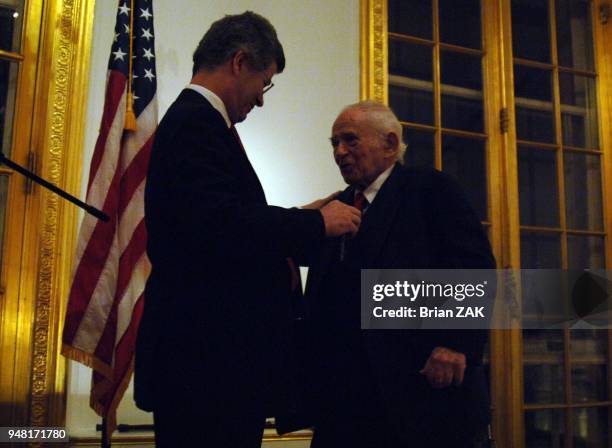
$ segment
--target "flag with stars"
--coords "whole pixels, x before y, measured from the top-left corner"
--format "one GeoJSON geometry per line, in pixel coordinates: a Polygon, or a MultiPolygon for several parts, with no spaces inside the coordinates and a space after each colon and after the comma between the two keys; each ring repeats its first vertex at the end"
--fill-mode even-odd
{"type": "Polygon", "coordinates": [[[93,374],[90,404],[97,413],[106,419],[108,435],[116,425],[115,412],[132,375],[136,336],[143,308],[143,293],[150,266],[146,253],[146,230],[144,222],[144,191],[148,161],[158,120],[156,92],[156,73],[152,0],[120,0],[108,68],[105,101],[100,130],[91,162],[87,191],[87,202],[104,211],[112,219],[107,224],[85,214],[81,226],[64,328],[62,354],[93,368],[93,374]]]}

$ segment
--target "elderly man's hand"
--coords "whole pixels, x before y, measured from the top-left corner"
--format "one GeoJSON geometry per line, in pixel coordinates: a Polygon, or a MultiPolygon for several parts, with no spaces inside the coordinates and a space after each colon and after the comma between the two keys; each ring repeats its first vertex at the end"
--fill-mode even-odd
{"type": "Polygon", "coordinates": [[[341,192],[342,191],[337,191],[324,198],[316,200],[311,203],[305,205],[300,208],[304,209],[320,209],[336,198],[341,192]]]}
{"type": "Polygon", "coordinates": [[[425,375],[431,386],[438,389],[447,387],[452,383],[459,385],[463,382],[466,365],[466,358],[464,354],[444,347],[436,347],[432,352],[425,365],[419,373],[425,375]]]}
{"type": "Polygon", "coordinates": [[[347,234],[355,235],[359,228],[361,221],[361,212],[357,209],[351,206],[345,204],[337,200],[333,200],[320,209],[325,225],[325,233],[327,237],[336,237],[349,233],[347,234]]]}

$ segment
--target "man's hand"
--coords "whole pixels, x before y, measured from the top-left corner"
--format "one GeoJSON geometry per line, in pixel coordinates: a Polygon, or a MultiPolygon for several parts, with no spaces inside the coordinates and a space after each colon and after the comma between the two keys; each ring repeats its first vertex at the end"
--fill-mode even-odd
{"type": "Polygon", "coordinates": [[[341,192],[342,191],[337,191],[324,198],[316,200],[311,203],[305,205],[300,208],[304,209],[320,209],[336,198],[341,192]]]}
{"type": "Polygon", "coordinates": [[[361,221],[361,212],[357,209],[351,206],[349,206],[337,200],[333,200],[320,209],[325,225],[325,233],[327,237],[337,237],[348,233],[352,235],[356,234],[359,228],[361,221]]]}
{"type": "Polygon", "coordinates": [[[466,358],[464,354],[444,347],[436,347],[432,352],[424,367],[419,373],[426,376],[431,386],[437,389],[448,387],[452,383],[459,385],[463,382],[466,365],[466,358]]]}

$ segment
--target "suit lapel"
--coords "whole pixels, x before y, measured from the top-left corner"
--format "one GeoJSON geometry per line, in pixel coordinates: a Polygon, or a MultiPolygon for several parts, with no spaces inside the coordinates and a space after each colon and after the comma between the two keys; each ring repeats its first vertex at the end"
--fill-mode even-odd
{"type": "MultiPolygon", "coordinates": [[[[311,266],[308,274],[306,288],[306,295],[313,297],[317,296],[322,279],[323,273],[329,270],[331,265],[339,262],[340,258],[341,245],[346,243],[346,238],[340,238],[326,239],[322,246],[318,261],[311,266]]],[[[353,201],[354,191],[352,187],[347,187],[336,199],[347,204],[351,205],[353,201]]]]}
{"type": "MultiPolygon", "coordinates": [[[[321,265],[325,270],[331,263],[338,262],[340,258],[341,245],[346,243],[346,237],[342,237],[338,238],[329,239],[324,246],[321,258],[321,265]]],[[[339,201],[349,205],[353,204],[354,191],[354,187],[347,187],[337,198],[339,201]]]]}
{"type": "MultiPolygon", "coordinates": [[[[402,194],[402,188],[405,179],[402,166],[396,163],[389,177],[378,192],[374,201],[363,216],[361,226],[356,237],[352,239],[344,238],[344,244],[351,247],[345,247],[345,253],[353,265],[361,268],[374,267],[379,260],[385,242],[391,229],[392,224],[400,206],[398,196],[402,194]]],[[[307,294],[311,296],[316,296],[322,279],[322,273],[328,271],[331,265],[339,262],[341,246],[343,238],[333,238],[324,244],[319,260],[308,275],[307,294]]],[[[352,206],[354,195],[354,187],[348,187],[339,195],[337,199],[352,206]]]]}
{"type": "MultiPolygon", "coordinates": [[[[397,200],[401,192],[404,181],[403,168],[397,162],[391,173],[362,217],[361,225],[358,233],[355,238],[345,240],[345,255],[360,266],[371,265],[378,260],[401,202],[397,200]]],[[[327,241],[321,255],[319,266],[323,272],[333,263],[339,261],[340,247],[342,243],[342,238],[337,238],[327,241]]],[[[337,199],[349,205],[353,205],[354,193],[354,187],[351,186],[344,190],[337,199]]]]}
{"type": "Polygon", "coordinates": [[[363,216],[361,226],[357,235],[352,243],[352,249],[358,258],[362,267],[364,262],[369,266],[378,260],[401,202],[397,199],[401,192],[404,181],[404,176],[402,176],[403,168],[397,162],[390,175],[377,194],[372,204],[368,207],[367,211],[363,216]]]}
{"type": "Polygon", "coordinates": [[[247,155],[241,140],[237,132],[230,129],[227,130],[230,135],[231,140],[234,144],[235,149],[240,153],[236,156],[240,159],[245,171],[252,180],[252,185],[249,186],[249,188],[254,188],[257,194],[263,202],[267,204],[267,202],[263,188],[259,179],[247,155]]]}
{"type": "Polygon", "coordinates": [[[350,186],[338,195],[337,199],[342,202],[349,205],[352,205],[354,201],[354,187],[350,186]]]}
{"type": "Polygon", "coordinates": [[[264,190],[255,171],[250,162],[239,138],[228,126],[220,112],[216,110],[204,96],[192,89],[184,89],[181,94],[184,100],[202,106],[206,108],[206,119],[211,119],[215,120],[215,126],[222,130],[224,140],[227,144],[227,149],[236,160],[236,167],[241,171],[238,176],[244,183],[249,194],[254,196],[260,202],[267,204],[264,190]]]}

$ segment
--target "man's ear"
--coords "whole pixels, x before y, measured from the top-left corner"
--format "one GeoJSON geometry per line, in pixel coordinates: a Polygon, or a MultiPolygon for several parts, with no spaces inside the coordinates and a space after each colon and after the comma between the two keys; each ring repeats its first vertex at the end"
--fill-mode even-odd
{"type": "Polygon", "coordinates": [[[238,50],[233,56],[231,60],[231,68],[233,74],[238,74],[244,69],[247,62],[247,54],[242,50],[238,50]]]}
{"type": "Polygon", "coordinates": [[[389,156],[396,155],[399,150],[399,138],[397,134],[393,132],[388,132],[385,137],[385,151],[389,156]]]}

